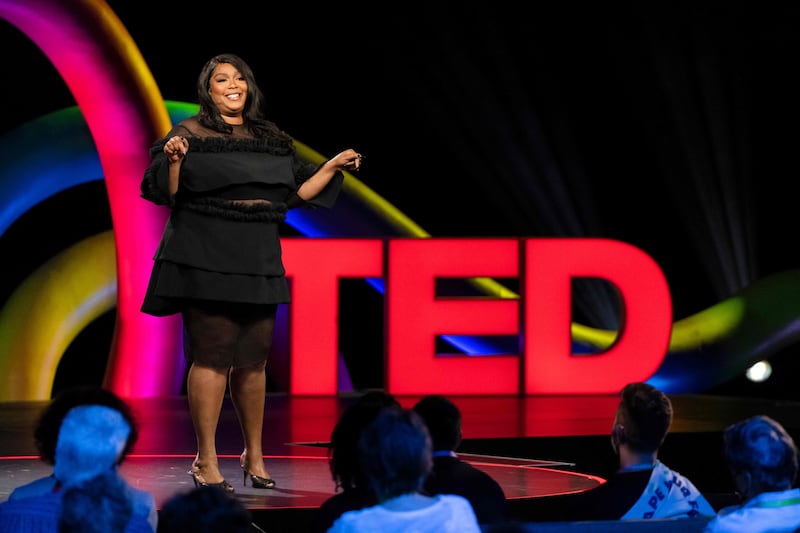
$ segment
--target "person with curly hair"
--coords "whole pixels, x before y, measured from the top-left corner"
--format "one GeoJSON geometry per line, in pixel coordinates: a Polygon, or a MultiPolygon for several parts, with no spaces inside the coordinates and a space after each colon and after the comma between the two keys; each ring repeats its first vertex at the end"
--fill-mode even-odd
{"type": "Polygon", "coordinates": [[[377,504],[377,500],[360,465],[358,442],[361,433],[377,416],[385,407],[400,407],[399,402],[390,394],[380,389],[367,392],[346,408],[332,431],[328,454],[330,471],[335,484],[336,494],[326,499],[315,513],[311,533],[325,533],[336,519],[345,512],[377,504]]]}

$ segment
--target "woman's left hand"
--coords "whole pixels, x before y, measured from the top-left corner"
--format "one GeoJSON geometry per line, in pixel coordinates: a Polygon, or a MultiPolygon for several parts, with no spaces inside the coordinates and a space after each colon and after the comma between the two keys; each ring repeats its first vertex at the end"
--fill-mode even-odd
{"type": "Polygon", "coordinates": [[[364,159],[364,156],[352,149],[348,149],[341,152],[329,161],[331,163],[339,170],[358,171],[363,163],[364,159]]]}

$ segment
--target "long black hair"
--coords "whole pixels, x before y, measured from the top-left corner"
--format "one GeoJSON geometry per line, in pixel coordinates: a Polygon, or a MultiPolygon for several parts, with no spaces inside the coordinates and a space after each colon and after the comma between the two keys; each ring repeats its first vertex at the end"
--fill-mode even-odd
{"type": "Polygon", "coordinates": [[[233,132],[233,127],[224,121],[209,92],[211,78],[216,68],[221,64],[229,64],[236,68],[244,77],[247,83],[247,95],[243,112],[244,126],[256,137],[275,137],[290,140],[290,136],[278,128],[276,124],[266,119],[263,110],[264,97],[262,92],[258,86],[251,68],[244,60],[235,54],[227,53],[214,56],[205,63],[198,77],[197,86],[199,108],[198,119],[201,125],[220,132],[229,133],[233,132]]]}

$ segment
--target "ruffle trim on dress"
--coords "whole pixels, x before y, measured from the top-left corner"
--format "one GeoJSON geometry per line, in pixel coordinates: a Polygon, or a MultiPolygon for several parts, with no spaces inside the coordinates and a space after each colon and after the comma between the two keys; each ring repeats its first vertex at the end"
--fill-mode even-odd
{"type": "MultiPolygon", "coordinates": [[[[278,156],[285,156],[294,154],[296,150],[293,143],[284,139],[269,137],[260,139],[221,137],[187,137],[189,144],[189,150],[186,157],[191,157],[192,152],[215,153],[246,152],[258,152],[267,153],[278,156]]],[[[151,147],[149,152],[151,160],[163,152],[163,147],[169,139],[165,138],[158,141],[151,147]]]]}
{"type": "Polygon", "coordinates": [[[248,222],[272,222],[279,223],[285,220],[288,207],[285,202],[257,203],[245,204],[241,202],[212,197],[204,197],[181,202],[179,207],[203,214],[230,220],[248,222]]]}

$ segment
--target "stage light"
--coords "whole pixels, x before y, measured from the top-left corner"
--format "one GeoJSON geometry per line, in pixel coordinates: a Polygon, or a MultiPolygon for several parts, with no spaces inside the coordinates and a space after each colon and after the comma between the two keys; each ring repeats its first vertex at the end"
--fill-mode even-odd
{"type": "Polygon", "coordinates": [[[772,368],[769,362],[765,360],[763,360],[756,363],[746,370],[746,376],[750,381],[758,383],[765,381],[772,375],[772,368]]]}

